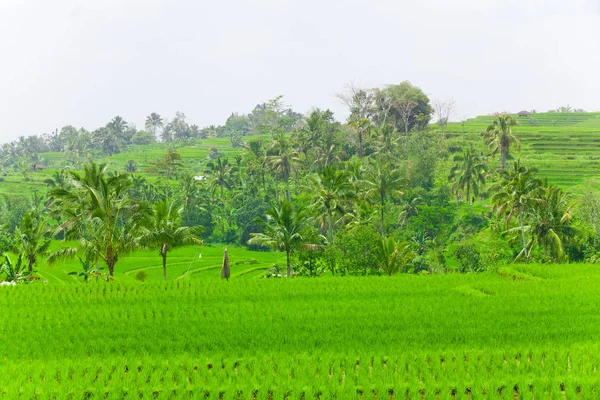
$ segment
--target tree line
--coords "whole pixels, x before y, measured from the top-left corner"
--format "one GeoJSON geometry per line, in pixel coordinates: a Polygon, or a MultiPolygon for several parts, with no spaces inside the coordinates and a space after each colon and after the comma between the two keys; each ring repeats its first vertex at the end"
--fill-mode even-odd
{"type": "MultiPolygon", "coordinates": [[[[511,151],[518,149],[519,141],[512,131],[517,122],[509,115],[498,115],[478,141],[446,130],[454,102],[433,102],[410,82],[373,89],[350,88],[338,96],[350,107],[348,120],[338,122],[331,111],[315,109],[304,117],[294,112],[279,97],[259,107],[262,117],[232,115],[220,129],[243,149],[239,155],[227,158],[217,150],[210,153],[200,173],[184,166],[176,149],[170,150],[146,171],[159,180],[92,162],[82,164],[82,172],[58,170],[48,182],[48,193],[14,205],[5,199],[4,249],[18,253],[24,274],[31,273],[40,255],[52,262],[68,257],[79,258],[85,280],[99,273],[102,264],[111,278],[123,254],[134,248],[149,247],[158,250],[166,279],[168,249],[181,244],[207,242],[240,244],[256,250],[270,248],[285,251],[286,262],[267,271],[269,276],[294,275],[315,276],[323,274],[354,275],[417,273],[478,272],[508,262],[556,262],[593,260],[598,251],[599,203],[594,193],[587,196],[578,208],[570,194],[538,178],[536,169],[512,158],[511,151]],[[77,239],[80,245],[51,253],[47,250],[51,238],[77,239]]],[[[160,116],[149,115],[147,128],[154,138],[160,127],[160,116]]],[[[17,268],[7,259],[4,269],[17,268]]]]}

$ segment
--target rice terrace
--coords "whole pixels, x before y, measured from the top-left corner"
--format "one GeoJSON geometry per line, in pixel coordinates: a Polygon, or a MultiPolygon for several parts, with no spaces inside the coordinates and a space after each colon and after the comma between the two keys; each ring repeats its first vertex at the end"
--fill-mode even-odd
{"type": "Polygon", "coordinates": [[[21,0],[0,2],[0,120],[0,400],[458,400],[600,399],[600,54],[600,4],[598,0],[458,1],[245,1],[21,0]]]}

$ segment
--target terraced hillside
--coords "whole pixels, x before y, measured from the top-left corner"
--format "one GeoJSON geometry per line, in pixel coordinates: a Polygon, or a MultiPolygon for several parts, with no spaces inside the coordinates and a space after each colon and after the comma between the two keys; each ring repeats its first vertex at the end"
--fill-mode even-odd
{"type": "MultiPolygon", "coordinates": [[[[1,171],[0,194],[29,196],[36,189],[39,193],[45,193],[47,189],[46,179],[52,178],[53,173],[60,170],[74,168],[69,164],[67,154],[58,152],[39,153],[40,161],[49,168],[34,172],[29,172],[27,177],[8,166],[1,171]]],[[[99,154],[91,155],[95,162],[107,162],[111,169],[123,171],[126,165],[130,160],[134,162],[137,168],[135,175],[142,176],[152,182],[157,179],[155,175],[145,173],[146,168],[150,166],[152,162],[158,161],[166,154],[168,150],[173,149],[173,144],[159,143],[150,145],[131,145],[125,152],[106,157],[99,154]]],[[[204,174],[208,160],[208,155],[211,148],[217,149],[219,153],[230,158],[242,152],[241,148],[232,147],[229,138],[212,138],[195,141],[195,143],[181,146],[175,148],[181,156],[184,169],[193,174],[204,174]]],[[[258,136],[254,136],[250,139],[260,138],[258,136]]]]}
{"type": "MultiPolygon", "coordinates": [[[[525,117],[514,116],[520,124],[513,128],[513,132],[519,139],[521,143],[520,151],[512,151],[511,155],[515,158],[519,158],[539,168],[541,176],[547,178],[549,182],[565,187],[587,184],[600,177],[600,113],[535,113],[525,117]]],[[[481,140],[477,138],[493,121],[494,116],[481,116],[464,121],[464,132],[471,140],[481,140]]],[[[454,133],[463,135],[463,123],[452,123],[449,130],[454,133]]]]}

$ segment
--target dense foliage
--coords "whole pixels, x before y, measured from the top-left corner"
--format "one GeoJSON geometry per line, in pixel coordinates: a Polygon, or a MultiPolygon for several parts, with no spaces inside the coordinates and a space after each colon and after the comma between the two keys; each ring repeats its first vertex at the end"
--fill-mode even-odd
{"type": "Polygon", "coordinates": [[[369,275],[373,274],[471,272],[485,270],[513,260],[551,262],[594,260],[598,251],[597,228],[589,219],[578,219],[571,195],[537,177],[536,169],[514,158],[520,142],[513,132],[519,116],[496,115],[476,141],[451,131],[448,121],[451,103],[431,103],[422,90],[408,82],[372,89],[351,88],[339,96],[349,107],[350,115],[344,123],[336,121],[332,112],[316,109],[304,116],[288,108],[280,97],[256,106],[248,115],[233,113],[222,126],[201,129],[187,123],[183,112],[168,121],[156,113],[149,114],[142,132],[118,116],[92,133],[67,126],[52,135],[27,137],[2,147],[3,163],[28,173],[39,167],[46,150],[65,151],[72,164],[46,180],[47,195],[34,194],[31,199],[6,197],[3,222],[7,248],[22,256],[31,272],[39,256],[54,261],[77,256],[85,266],[104,264],[111,277],[122,253],[138,247],[158,248],[166,277],[168,248],[201,239],[208,243],[225,243],[286,251],[286,267],[275,266],[274,270],[286,269],[287,275],[369,275]],[[148,161],[142,170],[132,159],[122,166],[93,162],[137,146],[149,146],[157,140],[170,145],[161,158],[148,161]],[[185,164],[177,146],[228,138],[232,154],[212,146],[205,159],[193,165],[185,164]],[[50,238],[80,241],[80,245],[49,254],[45,251],[50,238]],[[440,119],[430,126],[433,113],[440,119]]]}

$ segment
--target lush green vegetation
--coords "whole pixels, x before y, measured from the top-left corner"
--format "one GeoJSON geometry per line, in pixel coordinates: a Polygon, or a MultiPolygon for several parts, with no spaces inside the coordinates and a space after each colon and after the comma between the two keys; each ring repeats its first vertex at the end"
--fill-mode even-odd
{"type": "MultiPolygon", "coordinates": [[[[599,162],[598,158],[600,126],[600,113],[551,112],[547,113],[533,113],[523,117],[513,116],[519,124],[511,129],[519,139],[521,146],[518,156],[529,164],[537,167],[540,171],[540,175],[547,179],[551,182],[565,188],[577,186],[574,190],[579,190],[597,179],[599,162]]],[[[455,134],[468,134],[474,142],[480,134],[494,121],[494,116],[480,116],[461,123],[450,123],[447,130],[455,134]]]]}
{"type": "Polygon", "coordinates": [[[571,112],[500,114],[450,124],[453,102],[430,101],[419,88],[404,82],[375,89],[352,88],[339,96],[348,105],[350,117],[342,123],[330,112],[316,109],[304,116],[284,105],[281,97],[256,106],[248,115],[233,113],[223,125],[203,128],[188,124],[182,112],[169,121],[151,112],[142,131],[118,117],[94,131],[67,126],[52,134],[23,138],[1,147],[0,278],[11,286],[0,290],[1,397],[10,398],[213,398],[217,399],[334,398],[594,398],[597,394],[597,269],[594,265],[600,258],[600,196],[588,186],[596,174],[595,137],[600,131],[600,113],[571,112]],[[223,266],[226,247],[230,271],[223,266]],[[288,276],[320,279],[275,279],[288,276]]]}
{"type": "Polygon", "coordinates": [[[598,391],[598,281],[600,270],[594,265],[534,265],[503,267],[497,273],[382,277],[358,277],[284,280],[262,279],[219,281],[179,281],[164,283],[119,282],[82,285],[21,285],[0,290],[2,377],[0,393],[6,398],[199,398],[223,399],[380,398],[594,398],[598,391]]]}
{"type": "MultiPolygon", "coordinates": [[[[259,105],[247,115],[233,113],[223,126],[201,128],[188,124],[182,112],[169,122],[155,113],[149,115],[143,132],[118,117],[92,132],[67,126],[54,134],[22,138],[1,148],[7,177],[0,185],[10,191],[18,173],[23,195],[16,191],[4,196],[3,249],[19,255],[17,260],[5,260],[12,276],[25,280],[35,275],[33,268],[46,258],[52,263],[63,263],[70,257],[80,260],[83,280],[100,273],[100,263],[112,277],[128,251],[152,247],[161,253],[164,279],[168,279],[168,254],[172,248],[192,242],[216,243],[286,251],[286,259],[268,271],[268,275],[369,275],[373,274],[475,272],[516,261],[559,262],[596,261],[600,243],[597,237],[600,203],[595,193],[565,184],[568,174],[562,174],[557,186],[546,160],[560,161],[558,146],[540,147],[539,135],[556,131],[556,140],[569,134],[571,140],[592,139],[600,114],[576,112],[558,112],[478,117],[461,124],[449,123],[453,102],[430,102],[420,89],[405,82],[378,89],[352,89],[339,97],[349,105],[350,115],[345,123],[337,122],[330,111],[315,110],[304,117],[285,106],[281,97],[259,105]],[[50,239],[76,240],[77,244],[46,251],[50,239]],[[27,274],[15,273],[25,263],[27,274]],[[542,148],[556,153],[539,155],[542,148]],[[432,113],[438,121],[431,125],[432,113]]],[[[569,147],[568,159],[583,164],[592,162],[569,147]]],[[[576,176],[584,181],[589,165],[576,176]]]]}

